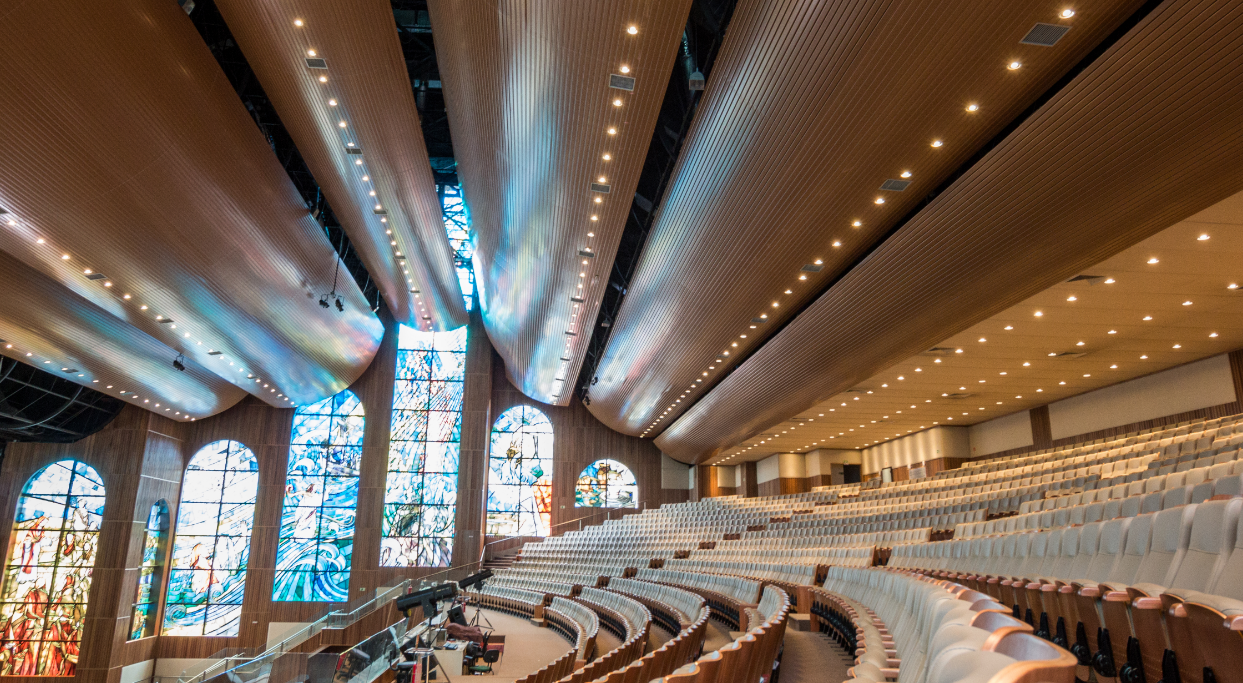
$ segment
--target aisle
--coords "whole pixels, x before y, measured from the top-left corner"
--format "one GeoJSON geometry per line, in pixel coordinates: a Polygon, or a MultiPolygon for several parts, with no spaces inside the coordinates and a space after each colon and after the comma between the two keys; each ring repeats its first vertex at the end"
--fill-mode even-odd
{"type": "MultiPolygon", "coordinates": [[[[566,653],[572,646],[553,630],[536,626],[526,619],[490,610],[482,610],[481,615],[489,620],[497,633],[506,635],[506,648],[502,660],[492,667],[496,673],[479,679],[492,683],[511,683],[543,667],[566,653]]],[[[475,677],[449,676],[454,681],[464,678],[476,681],[475,677]]],[[[467,616],[474,616],[473,607],[467,616]]]]}
{"type": "Polygon", "coordinates": [[[824,636],[816,633],[787,630],[784,639],[784,650],[780,675],[781,683],[838,683],[848,680],[847,670],[854,662],[835,642],[824,636]]]}

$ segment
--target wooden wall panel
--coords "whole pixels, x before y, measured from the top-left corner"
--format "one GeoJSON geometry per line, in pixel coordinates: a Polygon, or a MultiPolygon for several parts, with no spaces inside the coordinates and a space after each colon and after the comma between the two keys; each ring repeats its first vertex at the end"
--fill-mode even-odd
{"type": "Polygon", "coordinates": [[[1053,440],[1051,426],[1051,419],[1048,406],[1044,405],[1029,410],[1033,443],[1032,449],[1041,449],[1050,447],[1053,440]]]}

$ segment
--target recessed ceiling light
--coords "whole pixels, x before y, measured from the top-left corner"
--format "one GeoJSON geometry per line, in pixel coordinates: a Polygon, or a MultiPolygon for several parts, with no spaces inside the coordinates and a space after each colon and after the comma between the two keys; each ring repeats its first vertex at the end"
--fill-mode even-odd
{"type": "Polygon", "coordinates": [[[1205,241],[1211,238],[1208,234],[1202,234],[1198,236],[1197,240],[1200,241],[1205,241]]]}
{"type": "Polygon", "coordinates": [[[1065,381],[1061,381],[1060,380],[1059,385],[1065,385],[1066,383],[1065,381]]]}
{"type": "Polygon", "coordinates": [[[621,73],[623,74],[627,74],[630,72],[630,68],[626,65],[622,65],[620,68],[621,73]]]}
{"type": "Polygon", "coordinates": [[[321,76],[317,79],[322,83],[326,83],[328,80],[326,76],[321,76]]]}
{"type": "Polygon", "coordinates": [[[1148,315],[1150,316],[1146,316],[1142,319],[1145,321],[1150,321],[1153,319],[1152,316],[1148,315]]]}
{"type": "Polygon", "coordinates": [[[772,302],[772,307],[778,307],[779,305],[779,303],[777,302],[772,302]]]}
{"type": "Polygon", "coordinates": [[[1153,257],[1147,260],[1148,265],[1149,264],[1155,264],[1159,263],[1159,259],[1155,258],[1157,257],[1153,257]]]}
{"type": "Polygon", "coordinates": [[[1181,348],[1181,344],[1174,344],[1172,348],[1176,349],[1180,349],[1181,348]]]}
{"type": "Polygon", "coordinates": [[[930,144],[934,148],[939,148],[943,146],[943,141],[938,139],[939,140],[935,140],[930,144]]]}
{"type": "Polygon", "coordinates": [[[879,205],[885,203],[885,199],[882,197],[877,197],[874,201],[874,203],[879,205]]]}
{"type": "Polygon", "coordinates": [[[1113,284],[1117,281],[1113,278],[1108,278],[1103,282],[1106,284],[1113,284]]]}
{"type": "Polygon", "coordinates": [[[607,133],[610,135],[615,135],[617,131],[615,127],[611,127],[607,129],[607,133]]]}
{"type": "Polygon", "coordinates": [[[862,222],[858,220],[856,220],[852,222],[852,226],[857,228],[861,226],[862,222]]]}
{"type": "Polygon", "coordinates": [[[959,348],[955,350],[955,353],[963,353],[963,349],[959,348]]]}
{"type": "Polygon", "coordinates": [[[974,104],[970,104],[966,107],[966,111],[970,112],[974,112],[978,111],[979,107],[978,105],[973,103],[974,104]]]}
{"type": "Polygon", "coordinates": [[[978,339],[978,342],[983,343],[987,341],[986,338],[982,337],[978,339]]]}
{"type": "Polygon", "coordinates": [[[1041,317],[1043,316],[1043,312],[1041,311],[1037,311],[1033,313],[1035,317],[1041,317]]]}
{"type": "Polygon", "coordinates": [[[1067,8],[1060,13],[1060,17],[1066,19],[1073,17],[1075,14],[1075,10],[1067,8]]]}
{"type": "Polygon", "coordinates": [[[1110,330],[1106,333],[1109,334],[1115,334],[1118,332],[1115,330],[1110,330]]]}
{"type": "Polygon", "coordinates": [[[1215,338],[1219,336],[1217,332],[1213,332],[1209,334],[1210,339],[1211,338],[1215,338]]]}
{"type": "Polygon", "coordinates": [[[1010,70],[1016,70],[1022,67],[1022,63],[1016,60],[1009,63],[1006,67],[1010,70]]]}
{"type": "Polygon", "coordinates": [[[901,178],[910,178],[912,174],[909,170],[907,171],[903,171],[900,175],[901,178]]]}
{"type": "Polygon", "coordinates": [[[63,254],[61,258],[63,259],[61,260],[68,260],[70,259],[70,255],[66,254],[63,254]]]}
{"type": "Polygon", "coordinates": [[[1067,298],[1067,302],[1072,302],[1077,301],[1077,297],[1072,295],[1067,298]]]}
{"type": "Polygon", "coordinates": [[[1192,305],[1192,301],[1188,300],[1182,303],[1183,306],[1188,306],[1192,305]]]}
{"type": "Polygon", "coordinates": [[[316,51],[314,49],[311,49],[307,50],[307,55],[310,57],[316,57],[317,55],[316,51]]]}
{"type": "Polygon", "coordinates": [[[1232,283],[1227,285],[1227,289],[1230,290],[1234,290],[1238,289],[1239,285],[1236,283],[1232,283]]]}
{"type": "Polygon", "coordinates": [[[620,98],[613,100],[613,106],[618,107],[622,106],[623,102],[620,98]]]}
{"type": "Polygon", "coordinates": [[[1145,355],[1141,355],[1140,359],[1145,359],[1145,360],[1149,357],[1146,354],[1145,355]]]}
{"type": "Polygon", "coordinates": [[[630,25],[627,29],[627,33],[631,35],[634,35],[638,33],[638,31],[637,26],[633,25],[630,25]]]}
{"type": "Polygon", "coordinates": [[[841,244],[840,240],[836,240],[832,243],[832,247],[837,248],[841,247],[842,242],[841,244]]]}
{"type": "Polygon", "coordinates": [[[1002,329],[1008,331],[1013,330],[1013,326],[1008,325],[1002,329]]]}
{"type": "Polygon", "coordinates": [[[1084,346],[1086,342],[1080,341],[1078,342],[1077,342],[1076,346],[1084,346]]]}

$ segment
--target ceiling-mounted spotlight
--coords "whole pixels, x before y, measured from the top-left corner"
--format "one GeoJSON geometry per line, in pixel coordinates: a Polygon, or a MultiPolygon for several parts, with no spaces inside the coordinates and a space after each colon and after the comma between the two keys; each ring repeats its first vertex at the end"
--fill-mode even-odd
{"type": "Polygon", "coordinates": [[[330,305],[328,302],[328,295],[324,295],[319,299],[318,303],[320,307],[326,309],[330,307],[330,305]]]}
{"type": "Polygon", "coordinates": [[[177,370],[183,372],[187,369],[186,368],[183,362],[184,358],[183,354],[179,354],[172,363],[172,366],[177,370]]]}
{"type": "Polygon", "coordinates": [[[337,297],[335,300],[335,306],[339,312],[344,312],[345,308],[344,307],[343,302],[341,297],[337,297]]]}

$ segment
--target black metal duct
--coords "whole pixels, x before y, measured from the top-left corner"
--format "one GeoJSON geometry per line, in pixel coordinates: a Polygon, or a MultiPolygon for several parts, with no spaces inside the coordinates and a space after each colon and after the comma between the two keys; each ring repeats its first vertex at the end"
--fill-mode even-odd
{"type": "Polygon", "coordinates": [[[2,457],[4,442],[11,441],[65,443],[77,441],[102,429],[120,412],[124,402],[7,357],[0,357],[0,457],[2,457]]]}

